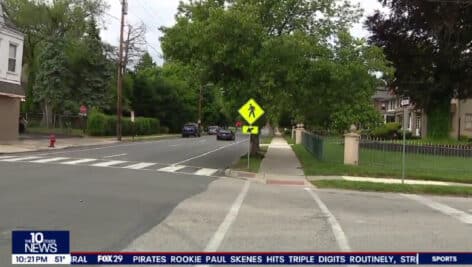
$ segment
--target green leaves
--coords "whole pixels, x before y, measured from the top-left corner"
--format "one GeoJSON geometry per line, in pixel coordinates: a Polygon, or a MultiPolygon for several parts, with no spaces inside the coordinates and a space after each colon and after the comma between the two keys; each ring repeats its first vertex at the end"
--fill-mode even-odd
{"type": "Polygon", "coordinates": [[[471,86],[472,82],[472,55],[470,49],[470,44],[472,40],[472,5],[464,1],[425,1],[419,0],[403,1],[394,1],[390,0],[381,2],[385,7],[390,9],[389,14],[384,14],[378,11],[367,20],[366,25],[373,34],[369,41],[383,48],[387,58],[396,66],[395,79],[392,85],[399,95],[409,96],[418,108],[423,108],[428,114],[428,126],[432,131],[427,131],[436,137],[448,137],[448,113],[446,106],[450,105],[451,98],[456,97],[464,99],[472,96],[471,86]],[[438,111],[445,112],[443,117],[438,111]]]}
{"type": "Polygon", "coordinates": [[[376,121],[368,104],[377,84],[373,73],[381,72],[388,76],[391,72],[380,49],[368,46],[364,41],[352,38],[345,29],[358,19],[360,12],[357,7],[331,0],[310,1],[306,0],[289,0],[285,1],[265,0],[260,1],[236,0],[225,6],[219,1],[208,0],[181,4],[177,24],[170,28],[163,29],[164,35],[161,39],[166,60],[186,65],[199,73],[199,84],[204,84],[209,81],[224,89],[223,96],[227,109],[236,113],[237,108],[250,97],[255,98],[267,111],[267,118],[273,122],[285,113],[290,113],[290,118],[299,118],[312,125],[320,125],[341,129],[352,123],[368,124],[367,121],[376,121]],[[361,112],[355,116],[350,112],[361,112]]]}

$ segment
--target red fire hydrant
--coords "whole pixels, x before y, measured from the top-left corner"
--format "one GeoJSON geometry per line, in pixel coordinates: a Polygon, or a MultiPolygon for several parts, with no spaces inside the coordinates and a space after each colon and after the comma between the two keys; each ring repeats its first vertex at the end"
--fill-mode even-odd
{"type": "Polygon", "coordinates": [[[51,134],[49,138],[50,145],[48,146],[53,148],[55,147],[54,145],[56,141],[56,138],[54,134],[51,134]]]}

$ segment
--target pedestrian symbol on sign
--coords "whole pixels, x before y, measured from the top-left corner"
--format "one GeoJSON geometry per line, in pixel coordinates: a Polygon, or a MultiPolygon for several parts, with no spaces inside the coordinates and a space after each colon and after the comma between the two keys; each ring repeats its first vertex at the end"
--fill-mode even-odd
{"type": "Polygon", "coordinates": [[[249,117],[251,117],[255,118],[255,112],[254,114],[255,110],[255,108],[250,102],[249,107],[249,117]]]}
{"type": "Polygon", "coordinates": [[[245,103],[238,111],[241,116],[250,124],[252,124],[258,120],[264,113],[264,111],[257,103],[254,99],[251,99],[245,103]]]}

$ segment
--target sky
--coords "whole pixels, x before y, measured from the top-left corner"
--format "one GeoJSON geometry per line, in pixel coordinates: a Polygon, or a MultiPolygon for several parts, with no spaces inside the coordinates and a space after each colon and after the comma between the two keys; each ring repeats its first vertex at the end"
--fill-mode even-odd
{"type": "MultiPolygon", "coordinates": [[[[128,0],[128,14],[126,18],[126,24],[136,25],[145,24],[147,32],[146,34],[147,46],[148,51],[159,65],[163,63],[159,39],[162,35],[158,28],[162,26],[171,26],[175,23],[174,16],[177,11],[179,0],[128,0]]],[[[102,26],[101,36],[104,41],[113,45],[118,45],[119,41],[120,20],[121,6],[121,0],[105,0],[109,6],[101,26],[102,26]]],[[[371,14],[377,9],[382,9],[377,0],[348,0],[356,4],[359,2],[364,11],[364,16],[363,21],[365,17],[371,14]]],[[[369,37],[368,31],[363,28],[363,23],[358,23],[350,30],[354,37],[369,37]]]]}

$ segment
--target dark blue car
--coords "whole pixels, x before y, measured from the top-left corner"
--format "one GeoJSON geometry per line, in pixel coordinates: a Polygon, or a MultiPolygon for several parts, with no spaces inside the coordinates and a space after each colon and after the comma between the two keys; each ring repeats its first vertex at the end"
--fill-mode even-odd
{"type": "Polygon", "coordinates": [[[200,130],[198,124],[194,123],[188,123],[184,125],[182,129],[182,137],[190,137],[188,136],[200,137],[200,130]]]}

